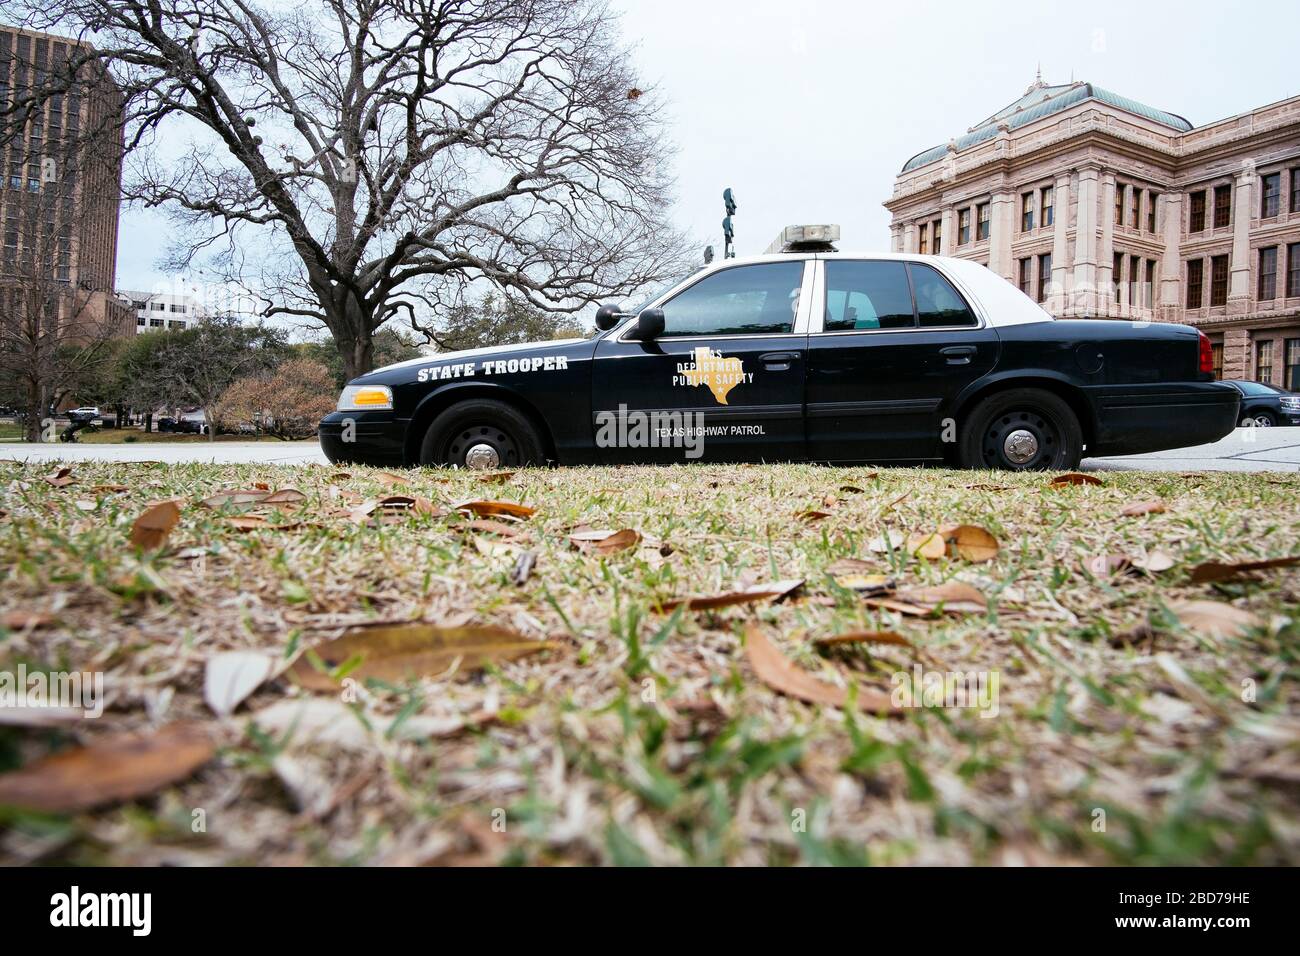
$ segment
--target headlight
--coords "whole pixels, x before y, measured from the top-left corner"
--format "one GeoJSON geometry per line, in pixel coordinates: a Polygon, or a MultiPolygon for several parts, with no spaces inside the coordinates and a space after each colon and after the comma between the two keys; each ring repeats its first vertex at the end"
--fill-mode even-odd
{"type": "Polygon", "coordinates": [[[344,412],[351,411],[392,410],[392,390],[388,386],[376,385],[351,385],[344,388],[337,405],[337,411],[344,412]]]}
{"type": "Polygon", "coordinates": [[[1293,408],[1300,408],[1300,397],[1284,397],[1280,399],[1280,404],[1286,407],[1293,408]]]}

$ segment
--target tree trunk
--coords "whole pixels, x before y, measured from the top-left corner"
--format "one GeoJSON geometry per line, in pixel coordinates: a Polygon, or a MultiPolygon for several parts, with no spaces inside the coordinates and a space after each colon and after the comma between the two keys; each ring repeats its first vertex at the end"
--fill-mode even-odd
{"type": "Polygon", "coordinates": [[[346,291],[342,291],[343,299],[327,310],[330,320],[328,324],[341,357],[346,380],[350,380],[373,370],[373,334],[371,326],[372,314],[364,309],[355,296],[346,291]]]}
{"type": "Polygon", "coordinates": [[[27,393],[27,413],[25,423],[25,440],[34,443],[42,442],[42,428],[45,411],[42,405],[42,390],[38,382],[29,379],[27,393]]]}

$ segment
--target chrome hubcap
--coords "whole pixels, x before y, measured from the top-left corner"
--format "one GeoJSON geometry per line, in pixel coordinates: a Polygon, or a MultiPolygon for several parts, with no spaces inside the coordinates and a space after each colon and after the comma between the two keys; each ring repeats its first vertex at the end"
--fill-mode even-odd
{"type": "Polygon", "coordinates": [[[1038,452],[1038,441],[1032,432],[1024,429],[1017,429],[1008,434],[1004,442],[1003,450],[1007,459],[1014,464],[1024,464],[1033,458],[1038,452]]]}
{"type": "Polygon", "coordinates": [[[1272,423],[1270,419],[1266,416],[1259,416],[1254,419],[1254,424],[1258,427],[1270,427],[1272,423]]]}
{"type": "Polygon", "coordinates": [[[500,458],[496,449],[491,445],[484,443],[474,444],[465,454],[465,463],[467,468],[477,470],[495,468],[500,465],[500,458]]]}

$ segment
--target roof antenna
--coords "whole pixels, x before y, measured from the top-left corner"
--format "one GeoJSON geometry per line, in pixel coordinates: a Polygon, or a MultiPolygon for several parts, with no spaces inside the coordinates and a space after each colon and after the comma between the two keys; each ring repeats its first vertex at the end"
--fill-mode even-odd
{"type": "Polygon", "coordinates": [[[1043,85],[1041,69],[1041,62],[1039,60],[1036,75],[1036,86],[1042,87],[1043,85]]]}

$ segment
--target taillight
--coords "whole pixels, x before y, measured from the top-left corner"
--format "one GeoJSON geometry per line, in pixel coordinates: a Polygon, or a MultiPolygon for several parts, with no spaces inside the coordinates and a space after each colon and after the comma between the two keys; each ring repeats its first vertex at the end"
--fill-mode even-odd
{"type": "Polygon", "coordinates": [[[1199,342],[1199,371],[1204,374],[1213,375],[1214,369],[1213,353],[1211,342],[1207,335],[1203,332],[1198,332],[1199,342]]]}

